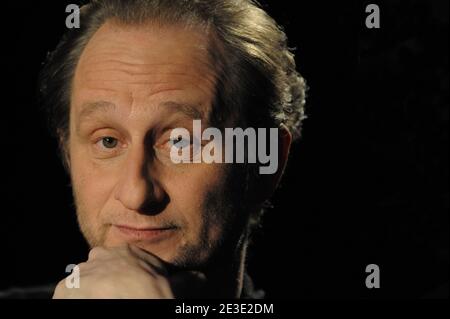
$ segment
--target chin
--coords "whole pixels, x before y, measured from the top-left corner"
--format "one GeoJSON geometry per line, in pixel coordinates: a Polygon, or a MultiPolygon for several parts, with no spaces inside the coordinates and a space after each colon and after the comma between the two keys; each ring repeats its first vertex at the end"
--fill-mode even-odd
{"type": "Polygon", "coordinates": [[[164,240],[142,240],[134,238],[123,238],[125,237],[120,235],[109,233],[104,242],[104,246],[112,248],[113,247],[123,246],[127,244],[129,245],[133,245],[159,258],[165,262],[169,263],[173,263],[177,259],[178,251],[180,246],[179,241],[175,238],[167,238],[164,240]]]}

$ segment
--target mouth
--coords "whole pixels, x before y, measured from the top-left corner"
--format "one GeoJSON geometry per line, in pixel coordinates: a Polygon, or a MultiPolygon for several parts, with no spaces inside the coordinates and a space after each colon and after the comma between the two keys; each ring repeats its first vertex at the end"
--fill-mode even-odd
{"type": "Polygon", "coordinates": [[[177,227],[156,227],[140,228],[124,225],[112,225],[120,234],[127,241],[143,241],[151,243],[156,243],[166,239],[171,236],[175,234],[177,227]]]}

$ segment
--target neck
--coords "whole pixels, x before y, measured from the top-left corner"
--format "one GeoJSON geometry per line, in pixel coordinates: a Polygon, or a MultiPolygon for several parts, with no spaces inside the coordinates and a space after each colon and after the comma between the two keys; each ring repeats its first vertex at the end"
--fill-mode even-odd
{"type": "Polygon", "coordinates": [[[243,244],[234,257],[232,262],[223,262],[205,272],[208,288],[207,290],[208,298],[239,298],[242,294],[245,269],[245,261],[247,244],[243,244]]]}
{"type": "Polygon", "coordinates": [[[217,299],[224,298],[240,298],[243,290],[243,285],[245,270],[245,262],[247,246],[247,236],[245,235],[240,238],[238,245],[229,254],[223,254],[207,267],[200,271],[206,276],[206,281],[205,281],[199,297],[204,298],[212,298],[217,299]]]}

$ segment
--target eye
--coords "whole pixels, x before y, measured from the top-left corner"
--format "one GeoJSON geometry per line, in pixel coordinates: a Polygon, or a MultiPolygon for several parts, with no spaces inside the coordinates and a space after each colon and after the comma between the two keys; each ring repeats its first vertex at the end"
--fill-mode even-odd
{"type": "Polygon", "coordinates": [[[177,148],[181,149],[189,145],[190,145],[190,143],[189,139],[183,138],[183,136],[179,135],[178,137],[170,139],[169,142],[169,144],[171,147],[174,146],[177,148]]]}
{"type": "Polygon", "coordinates": [[[111,149],[117,147],[118,143],[118,140],[116,138],[110,137],[104,137],[99,141],[104,148],[111,149]]]}

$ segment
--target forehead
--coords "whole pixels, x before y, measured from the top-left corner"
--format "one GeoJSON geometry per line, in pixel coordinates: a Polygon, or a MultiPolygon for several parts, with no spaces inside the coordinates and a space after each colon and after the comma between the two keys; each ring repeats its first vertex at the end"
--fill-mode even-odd
{"type": "Polygon", "coordinates": [[[99,28],[88,42],[84,50],[80,59],[79,67],[82,67],[84,63],[94,62],[106,56],[114,56],[118,55],[136,62],[173,63],[190,63],[194,61],[206,63],[209,61],[207,51],[209,41],[207,33],[199,28],[187,28],[180,25],[158,25],[154,23],[150,23],[141,25],[125,25],[118,22],[108,21],[99,28]]]}
{"type": "Polygon", "coordinates": [[[111,22],[107,22],[92,36],[82,54],[76,68],[72,93],[72,107],[78,109],[88,102],[115,100],[111,102],[121,105],[132,105],[147,104],[154,99],[163,102],[168,99],[185,99],[179,102],[202,105],[212,101],[216,82],[215,75],[208,53],[208,35],[200,30],[188,29],[178,26],[156,26],[151,24],[140,26],[125,26],[111,22]]]}

